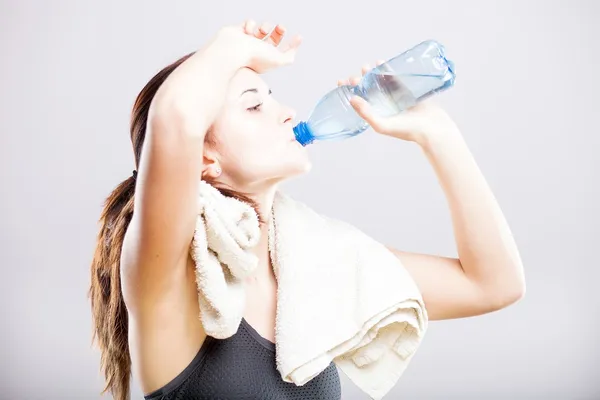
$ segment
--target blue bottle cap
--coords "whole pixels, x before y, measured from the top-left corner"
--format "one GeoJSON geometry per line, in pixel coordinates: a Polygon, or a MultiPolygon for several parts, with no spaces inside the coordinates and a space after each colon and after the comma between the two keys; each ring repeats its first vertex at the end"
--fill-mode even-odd
{"type": "Polygon", "coordinates": [[[312,143],[315,138],[310,128],[307,123],[303,121],[296,125],[293,129],[296,139],[302,146],[305,146],[312,143]]]}

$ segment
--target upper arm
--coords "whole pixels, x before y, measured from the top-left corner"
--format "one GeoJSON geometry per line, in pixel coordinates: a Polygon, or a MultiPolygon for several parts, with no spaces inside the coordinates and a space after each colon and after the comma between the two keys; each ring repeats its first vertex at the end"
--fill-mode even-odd
{"type": "Polygon", "coordinates": [[[430,320],[453,319],[474,316],[494,311],[503,306],[494,301],[494,297],[475,281],[470,278],[464,273],[459,259],[432,255],[405,252],[389,248],[399,259],[410,274],[421,291],[430,320]]]}
{"type": "Polygon", "coordinates": [[[173,282],[182,282],[179,278],[184,276],[189,246],[193,236],[197,214],[197,195],[202,166],[202,159],[204,135],[193,135],[185,133],[178,129],[177,121],[167,121],[160,119],[149,120],[136,184],[134,212],[123,246],[122,263],[124,294],[130,305],[142,295],[146,298],[163,294],[171,288],[173,282]]]}

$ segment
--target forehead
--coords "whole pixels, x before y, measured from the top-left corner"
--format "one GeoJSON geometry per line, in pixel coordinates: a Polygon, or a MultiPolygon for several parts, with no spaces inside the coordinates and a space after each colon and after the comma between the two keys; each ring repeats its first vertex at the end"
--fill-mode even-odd
{"type": "Polygon", "coordinates": [[[263,79],[254,71],[248,68],[240,68],[234,75],[230,81],[229,87],[230,91],[239,96],[245,89],[255,88],[261,91],[264,90],[267,86],[263,79]]]}

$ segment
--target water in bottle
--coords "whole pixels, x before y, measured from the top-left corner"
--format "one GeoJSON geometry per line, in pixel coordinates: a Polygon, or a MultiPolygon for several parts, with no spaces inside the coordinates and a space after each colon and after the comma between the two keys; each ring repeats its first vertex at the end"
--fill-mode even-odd
{"type": "Polygon", "coordinates": [[[455,80],[454,64],[446,58],[444,46],[435,41],[430,40],[421,43],[409,50],[391,59],[367,73],[356,86],[345,85],[332,90],[320,100],[311,112],[308,119],[299,123],[294,129],[297,141],[305,146],[317,140],[335,140],[355,136],[365,131],[370,126],[355,111],[349,101],[354,96],[359,96],[367,101],[378,115],[386,117],[400,113],[434,94],[447,89],[453,85],[455,80]]]}

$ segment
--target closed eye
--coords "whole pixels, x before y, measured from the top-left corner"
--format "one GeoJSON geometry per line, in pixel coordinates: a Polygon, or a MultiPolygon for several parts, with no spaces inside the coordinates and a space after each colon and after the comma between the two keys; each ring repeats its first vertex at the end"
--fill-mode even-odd
{"type": "MultiPolygon", "coordinates": [[[[254,106],[247,109],[249,111],[259,111],[261,106],[263,105],[263,102],[260,103],[254,106]]],[[[255,89],[250,89],[246,91],[258,92],[257,91],[256,89],[255,89]]],[[[268,95],[270,95],[272,94],[272,90],[270,89],[269,88],[268,95]]]]}
{"type": "Polygon", "coordinates": [[[262,102],[260,103],[255,106],[248,108],[248,111],[259,111],[260,107],[264,104],[262,102]]]}

